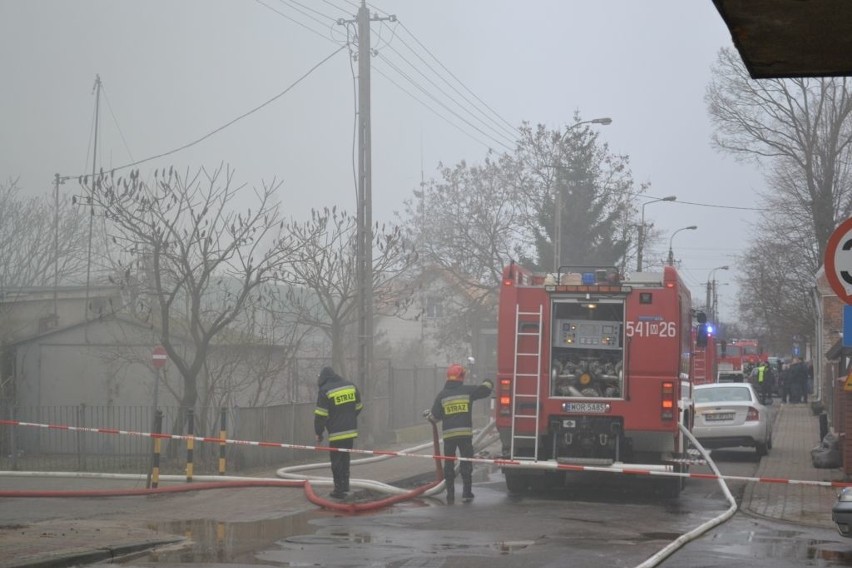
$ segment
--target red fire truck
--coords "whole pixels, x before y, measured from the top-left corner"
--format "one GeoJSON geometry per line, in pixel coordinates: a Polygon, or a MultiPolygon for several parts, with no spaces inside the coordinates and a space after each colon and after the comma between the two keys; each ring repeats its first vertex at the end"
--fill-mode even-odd
{"type": "MultiPolygon", "coordinates": [[[[544,478],[565,483],[565,473],[579,465],[617,469],[631,463],[628,468],[675,472],[685,469],[685,441],[678,424],[691,424],[690,371],[692,345],[692,309],[689,289],[670,265],[658,273],[634,273],[630,280],[623,280],[615,268],[563,267],[558,274],[536,274],[513,263],[504,268],[499,302],[496,424],[506,459],[503,468],[509,492],[521,492],[544,478]]],[[[682,485],[682,477],[660,476],[667,493],[677,495],[682,485]]]]}
{"type": "Polygon", "coordinates": [[[766,361],[769,353],[763,353],[757,339],[731,339],[719,341],[717,346],[718,378],[719,382],[742,382],[747,379],[750,372],[760,361],[766,361]]]}

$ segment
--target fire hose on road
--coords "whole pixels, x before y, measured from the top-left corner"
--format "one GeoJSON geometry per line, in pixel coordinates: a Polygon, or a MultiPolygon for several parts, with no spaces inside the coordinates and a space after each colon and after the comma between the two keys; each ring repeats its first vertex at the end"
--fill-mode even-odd
{"type": "MultiPolygon", "coordinates": [[[[276,473],[281,479],[229,476],[194,476],[197,482],[153,488],[136,488],[70,491],[36,490],[20,490],[0,491],[0,497],[54,498],[59,497],[108,497],[164,494],[215,489],[251,487],[303,487],[308,500],[315,505],[340,512],[354,513],[376,510],[424,495],[430,496],[442,491],[444,487],[442,462],[446,459],[460,461],[454,457],[442,458],[437,425],[432,423],[432,442],[401,451],[377,451],[308,446],[227,440],[233,444],[301,448],[317,451],[343,451],[355,454],[371,454],[367,457],[353,461],[352,466],[399,457],[428,457],[435,461],[436,480],[412,489],[404,489],[377,481],[365,479],[353,479],[351,484],[356,487],[392,495],[386,498],[365,502],[340,502],[318,496],[312,486],[331,484],[331,478],[299,475],[298,471],[328,467],[328,463],[308,464],[278,469],[276,473]],[[432,445],[432,454],[428,455],[414,453],[432,445]]],[[[147,476],[143,474],[121,474],[66,472],[13,472],[0,472],[0,476],[13,477],[35,477],[142,480],[147,476]]],[[[2,420],[0,425],[31,426],[52,429],[95,432],[105,434],[144,436],[155,438],[186,439],[190,436],[142,433],[99,428],[87,428],[30,423],[2,420]]],[[[473,445],[489,444],[495,439],[493,420],[488,426],[477,433],[473,445]]],[[[164,475],[159,478],[164,481],[176,482],[185,481],[186,477],[175,475],[164,475]]],[[[223,443],[221,438],[190,437],[194,440],[215,443],[223,443]]]]}

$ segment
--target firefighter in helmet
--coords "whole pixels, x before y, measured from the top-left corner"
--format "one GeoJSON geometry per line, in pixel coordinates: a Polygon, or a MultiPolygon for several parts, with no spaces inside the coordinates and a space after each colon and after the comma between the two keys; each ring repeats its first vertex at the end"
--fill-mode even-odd
{"type": "MultiPolygon", "coordinates": [[[[431,409],[427,413],[428,419],[433,422],[442,422],[443,446],[443,454],[446,458],[443,465],[447,494],[447,504],[453,504],[455,499],[454,472],[456,452],[463,458],[473,458],[472,402],[489,396],[493,388],[493,383],[486,379],[479,385],[464,385],[466,370],[461,364],[453,363],[446,370],[447,379],[443,388],[437,396],[431,409]]],[[[474,497],[472,490],[472,461],[462,460],[459,467],[463,485],[462,500],[469,503],[474,497]]]]}

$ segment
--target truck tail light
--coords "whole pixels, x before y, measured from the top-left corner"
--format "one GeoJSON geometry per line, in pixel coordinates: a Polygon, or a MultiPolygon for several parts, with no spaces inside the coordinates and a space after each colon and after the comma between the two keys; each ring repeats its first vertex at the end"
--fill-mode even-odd
{"type": "Polygon", "coordinates": [[[501,379],[499,382],[498,405],[498,415],[507,416],[511,415],[511,405],[512,401],[511,392],[511,379],[501,379]]]}
{"type": "Polygon", "coordinates": [[[675,394],[674,383],[671,381],[664,381],[661,386],[661,419],[665,421],[673,420],[675,416],[675,394]]]}
{"type": "Polygon", "coordinates": [[[753,407],[749,407],[745,421],[746,420],[747,422],[754,421],[759,421],[759,411],[753,407]]]}

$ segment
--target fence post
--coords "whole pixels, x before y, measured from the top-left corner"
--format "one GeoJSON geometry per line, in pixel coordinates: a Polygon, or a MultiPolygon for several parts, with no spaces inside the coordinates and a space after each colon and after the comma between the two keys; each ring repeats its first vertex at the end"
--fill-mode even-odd
{"type": "Polygon", "coordinates": [[[388,432],[392,432],[395,428],[395,419],[394,415],[395,401],[395,378],[393,370],[393,366],[389,362],[388,369],[388,421],[387,428],[388,432]]]}
{"type": "Polygon", "coordinates": [[[186,482],[192,482],[193,478],[193,464],[194,442],[194,409],[190,408],[187,411],[187,447],[186,482]]]}
{"type": "MultiPolygon", "coordinates": [[[[86,471],[85,440],[82,433],[79,429],[76,433],[76,444],[78,467],[78,471],[86,471]]],[[[85,403],[78,405],[77,412],[77,422],[76,426],[79,428],[85,427],[85,403]]]]}
{"type": "Polygon", "coordinates": [[[226,442],[225,444],[227,428],[227,409],[223,407],[220,411],[220,441],[221,439],[219,450],[219,461],[218,465],[219,475],[225,475],[226,457],[226,442]]]}
{"type": "Polygon", "coordinates": [[[161,438],[157,435],[162,433],[163,411],[156,409],[153,427],[153,434],[155,434],[152,441],[152,456],[151,467],[148,476],[146,488],[157,488],[159,479],[160,472],[161,438]]]}
{"type": "MultiPolygon", "coordinates": [[[[11,471],[18,471],[18,461],[16,437],[16,433],[18,429],[15,425],[8,428],[9,436],[9,445],[11,456],[11,471]]],[[[14,422],[16,419],[16,408],[15,404],[9,405],[10,420],[14,422]]]]}

